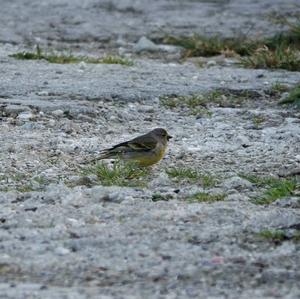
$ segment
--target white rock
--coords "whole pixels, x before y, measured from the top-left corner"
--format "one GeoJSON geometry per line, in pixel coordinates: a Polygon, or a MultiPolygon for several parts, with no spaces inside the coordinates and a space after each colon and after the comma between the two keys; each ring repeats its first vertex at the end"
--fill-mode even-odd
{"type": "Polygon", "coordinates": [[[49,92],[47,91],[42,91],[35,93],[40,96],[49,96],[49,92]]]}
{"type": "Polygon", "coordinates": [[[159,50],[159,47],[150,40],[143,36],[139,40],[134,46],[133,49],[134,47],[135,52],[140,53],[138,52],[147,51],[155,51],[159,50]]]}
{"type": "Polygon", "coordinates": [[[63,110],[59,109],[57,110],[52,111],[52,114],[57,117],[62,117],[64,114],[63,110]]]}
{"type": "Polygon", "coordinates": [[[245,136],[240,135],[238,136],[237,136],[236,140],[238,144],[244,147],[248,147],[252,144],[248,141],[250,140],[245,136]]]}
{"type": "Polygon", "coordinates": [[[210,61],[207,61],[206,65],[208,66],[206,67],[211,67],[216,65],[217,64],[215,60],[209,60],[210,61]]]}
{"type": "Polygon", "coordinates": [[[55,253],[62,256],[65,255],[69,254],[70,252],[70,250],[66,248],[62,247],[58,247],[55,249],[55,253]]]}
{"type": "Polygon", "coordinates": [[[78,65],[78,66],[80,70],[85,70],[87,67],[87,63],[83,61],[81,61],[78,65]]]}
{"type": "Polygon", "coordinates": [[[170,45],[158,45],[157,47],[162,51],[170,54],[179,53],[184,49],[181,47],[170,45]]]}
{"type": "Polygon", "coordinates": [[[23,112],[19,114],[17,118],[22,121],[29,121],[34,119],[34,117],[33,113],[28,111],[29,112],[23,112]]]}

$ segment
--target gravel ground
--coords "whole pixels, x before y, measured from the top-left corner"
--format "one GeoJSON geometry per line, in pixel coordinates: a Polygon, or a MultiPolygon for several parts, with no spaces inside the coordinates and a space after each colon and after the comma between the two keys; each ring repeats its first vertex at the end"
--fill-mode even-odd
{"type": "Polygon", "coordinates": [[[269,205],[257,205],[252,202],[266,192],[246,176],[290,177],[300,171],[300,112],[294,108],[278,106],[279,96],[271,93],[272,86],[279,82],[292,88],[299,80],[300,73],[295,72],[243,69],[232,59],[222,57],[210,58],[201,68],[194,59],[178,62],[181,48],[157,46],[155,59],[152,53],[137,54],[136,43],[142,36],[159,39],[167,33],[178,35],[192,32],[217,33],[228,36],[251,30],[253,36],[268,35],[281,29],[268,21],[265,16],[275,11],[283,13],[296,12],[295,1],[156,1],[149,3],[142,1],[15,1],[2,2],[0,13],[0,205],[0,298],[274,298],[300,298],[300,243],[293,236],[300,231],[300,202],[298,193],[277,200],[269,205]],[[103,148],[146,132],[156,127],[164,127],[173,136],[165,158],[151,169],[143,181],[144,187],[102,186],[95,176],[83,174],[89,163],[103,148]],[[37,61],[18,61],[8,55],[28,48],[37,43],[54,47],[67,47],[82,55],[95,55],[109,50],[114,53],[124,52],[135,63],[131,66],[80,63],[66,65],[37,61]],[[220,104],[212,102],[194,116],[186,107],[167,108],[160,98],[201,94],[221,88],[224,95],[220,104]],[[188,167],[215,181],[207,186],[201,180],[175,179],[166,174],[171,167],[188,167]],[[223,200],[212,203],[191,202],[190,198],[198,191],[221,196],[223,200]],[[281,241],[271,241],[258,236],[262,230],[283,230],[286,237],[281,241]],[[234,103],[230,99],[233,95],[240,99],[234,103]]]}

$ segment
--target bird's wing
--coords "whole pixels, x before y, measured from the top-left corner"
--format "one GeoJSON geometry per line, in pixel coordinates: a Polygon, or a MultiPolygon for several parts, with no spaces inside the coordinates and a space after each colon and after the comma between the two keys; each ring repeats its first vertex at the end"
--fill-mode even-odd
{"type": "Polygon", "coordinates": [[[117,154],[132,151],[148,151],[152,150],[156,147],[157,143],[157,140],[151,136],[147,135],[142,135],[144,136],[140,136],[128,141],[120,143],[108,149],[104,149],[104,150],[100,152],[102,158],[103,157],[108,157],[117,154]]]}
{"type": "Polygon", "coordinates": [[[130,152],[147,151],[153,150],[157,145],[157,140],[150,135],[146,134],[147,135],[140,136],[128,141],[120,143],[110,148],[100,151],[100,156],[93,160],[94,161],[113,157],[117,156],[117,155],[130,152]]]}
{"type": "Polygon", "coordinates": [[[135,138],[127,142],[127,146],[135,150],[153,150],[157,145],[157,140],[151,136],[147,135],[143,135],[135,138]]]}

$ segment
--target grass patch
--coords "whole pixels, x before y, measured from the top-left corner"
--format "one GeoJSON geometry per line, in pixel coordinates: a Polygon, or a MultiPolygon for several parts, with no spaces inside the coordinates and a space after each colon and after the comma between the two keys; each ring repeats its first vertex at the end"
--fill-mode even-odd
{"type": "Polygon", "coordinates": [[[246,36],[241,36],[233,38],[222,38],[218,36],[207,37],[195,34],[191,36],[178,36],[180,37],[169,36],[163,39],[163,43],[175,45],[183,47],[185,49],[184,58],[201,56],[208,57],[223,54],[226,56],[241,56],[240,63],[246,67],[255,68],[286,69],[292,71],[300,71],[300,59],[299,55],[300,47],[300,19],[298,15],[292,22],[283,17],[280,22],[288,27],[288,30],[279,34],[276,34],[272,37],[256,40],[251,39],[246,36]]]}
{"type": "Polygon", "coordinates": [[[299,242],[300,240],[300,232],[298,231],[293,232],[295,233],[288,233],[282,230],[263,230],[257,234],[258,237],[265,240],[279,244],[286,240],[290,240],[295,242],[299,242]]]}
{"type": "Polygon", "coordinates": [[[199,177],[199,175],[197,171],[193,169],[189,168],[182,168],[176,167],[178,168],[173,167],[166,170],[166,174],[167,173],[169,177],[179,179],[188,179],[194,181],[198,179],[199,177]]]}
{"type": "Polygon", "coordinates": [[[259,115],[255,115],[257,116],[254,116],[252,120],[255,127],[258,128],[266,121],[265,117],[259,115]]]}
{"type": "Polygon", "coordinates": [[[277,14],[272,13],[272,15],[270,15],[270,19],[273,23],[283,25],[287,27],[289,29],[285,32],[284,32],[277,34],[272,38],[271,38],[269,42],[275,44],[281,43],[283,42],[286,44],[294,45],[298,47],[299,49],[300,45],[300,17],[299,13],[297,13],[291,18],[290,19],[291,14],[287,17],[283,15],[277,14]]]}
{"type": "Polygon", "coordinates": [[[173,168],[170,168],[165,170],[169,177],[176,180],[177,181],[185,181],[189,182],[194,183],[198,181],[204,189],[205,188],[211,188],[216,186],[217,182],[215,178],[215,177],[206,174],[202,174],[196,170],[191,168],[190,168],[171,167],[173,168]]]}
{"type": "Polygon", "coordinates": [[[202,202],[211,203],[221,201],[223,201],[225,197],[225,194],[218,194],[214,195],[204,192],[199,192],[194,194],[187,199],[190,202],[197,202],[201,203],[202,202]]]}
{"type": "Polygon", "coordinates": [[[118,56],[107,55],[101,58],[97,58],[84,56],[76,56],[70,53],[59,53],[61,54],[53,53],[49,53],[43,52],[38,46],[35,52],[19,52],[8,56],[21,60],[45,60],[49,62],[49,63],[66,64],[84,62],[92,64],[118,64],[128,66],[132,66],[133,62],[125,58],[118,56]]]}
{"type": "Polygon", "coordinates": [[[280,100],[280,104],[289,104],[297,106],[299,109],[300,107],[300,84],[293,89],[292,89],[287,97],[281,101],[280,100]]]}
{"type": "Polygon", "coordinates": [[[283,84],[279,82],[277,82],[273,84],[272,85],[269,91],[270,95],[274,95],[274,96],[282,94],[284,92],[290,91],[289,90],[290,88],[286,85],[283,84]]]}
{"type": "Polygon", "coordinates": [[[191,36],[183,36],[179,37],[169,36],[163,39],[163,43],[168,44],[179,46],[185,49],[184,57],[196,57],[201,56],[208,57],[222,54],[231,53],[236,53],[240,55],[249,55],[252,49],[256,49],[255,42],[248,40],[246,41],[243,37],[235,38],[222,38],[218,36],[207,37],[195,34],[191,36]]]}
{"type": "Polygon", "coordinates": [[[164,201],[168,201],[174,198],[173,197],[171,194],[163,195],[159,193],[154,193],[152,196],[152,200],[153,202],[164,201]]]}
{"type": "Polygon", "coordinates": [[[192,95],[180,96],[173,95],[160,97],[160,101],[161,105],[169,109],[173,110],[180,109],[190,115],[199,116],[210,116],[211,112],[207,109],[209,105],[213,105],[221,107],[236,107],[240,105],[245,101],[250,98],[259,96],[248,90],[241,91],[218,89],[207,92],[203,94],[196,94],[192,95]]]}
{"type": "Polygon", "coordinates": [[[104,162],[97,164],[93,167],[88,168],[85,172],[85,174],[95,174],[102,185],[107,186],[111,186],[115,185],[119,186],[142,187],[146,186],[145,178],[149,174],[149,170],[144,167],[140,167],[135,163],[121,161],[117,160],[111,165],[105,164],[104,162]]]}
{"type": "Polygon", "coordinates": [[[211,116],[211,112],[207,109],[206,104],[206,100],[204,96],[200,95],[189,95],[187,96],[164,96],[160,97],[160,101],[163,106],[169,109],[173,110],[178,108],[190,115],[199,116],[211,116]]]}
{"type": "Polygon", "coordinates": [[[274,50],[264,45],[264,46],[255,50],[250,56],[246,56],[241,59],[241,64],[246,67],[256,69],[260,68],[273,69],[285,69],[291,71],[300,71],[300,60],[299,51],[293,47],[287,47],[283,45],[277,46],[274,50]]]}
{"type": "Polygon", "coordinates": [[[285,233],[281,230],[273,230],[275,231],[269,230],[264,230],[258,233],[258,235],[259,237],[264,239],[267,240],[274,242],[280,242],[284,240],[285,238],[285,233]]]}
{"type": "Polygon", "coordinates": [[[262,197],[257,199],[253,200],[253,203],[260,205],[266,205],[272,203],[278,199],[283,198],[289,196],[293,196],[295,192],[299,189],[299,185],[297,184],[296,180],[292,179],[280,179],[265,177],[247,176],[243,176],[248,180],[255,185],[260,188],[264,188],[266,189],[262,197]]]}
{"type": "Polygon", "coordinates": [[[16,190],[19,192],[23,193],[27,192],[31,192],[35,190],[31,184],[27,184],[20,186],[16,187],[16,190]]]}

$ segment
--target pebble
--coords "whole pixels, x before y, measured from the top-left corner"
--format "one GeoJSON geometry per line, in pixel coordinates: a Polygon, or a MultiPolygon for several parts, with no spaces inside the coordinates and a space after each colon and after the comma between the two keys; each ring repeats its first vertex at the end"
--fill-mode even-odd
{"type": "Polygon", "coordinates": [[[79,62],[78,66],[80,70],[84,70],[87,69],[87,63],[83,61],[79,62]]]}
{"type": "Polygon", "coordinates": [[[229,190],[234,189],[240,191],[246,189],[252,189],[253,186],[252,183],[247,180],[237,176],[233,177],[232,177],[225,180],[222,185],[223,186],[225,190],[229,190]]]}
{"type": "Polygon", "coordinates": [[[209,60],[206,64],[207,67],[211,67],[216,66],[217,62],[214,60],[209,60]]]}
{"type": "Polygon", "coordinates": [[[58,247],[55,249],[55,253],[58,255],[63,256],[69,254],[71,251],[68,249],[64,247],[58,247]]]}
{"type": "Polygon", "coordinates": [[[25,111],[27,112],[23,112],[18,115],[17,119],[21,120],[19,121],[25,121],[23,122],[33,120],[35,117],[33,113],[29,111],[25,111]]]}
{"type": "Polygon", "coordinates": [[[38,96],[49,96],[49,92],[47,91],[40,91],[36,93],[38,96]]]}
{"type": "Polygon", "coordinates": [[[52,110],[52,115],[57,116],[55,117],[60,117],[64,116],[64,111],[60,109],[58,109],[53,111],[52,110]]]}
{"type": "Polygon", "coordinates": [[[159,47],[154,43],[150,40],[144,36],[139,39],[139,40],[134,46],[133,48],[136,53],[139,53],[143,51],[153,52],[154,51],[158,51],[159,49],[159,47]]]}

